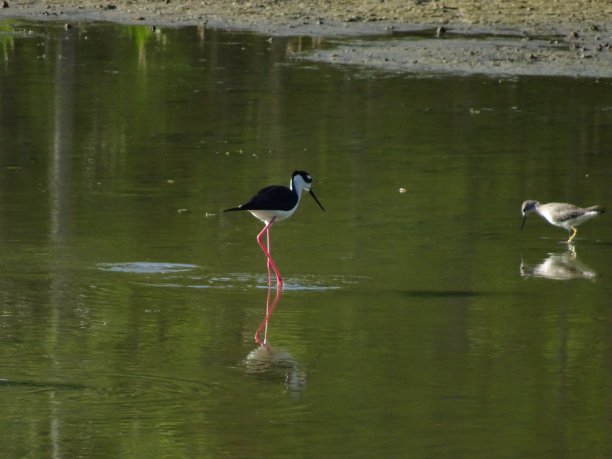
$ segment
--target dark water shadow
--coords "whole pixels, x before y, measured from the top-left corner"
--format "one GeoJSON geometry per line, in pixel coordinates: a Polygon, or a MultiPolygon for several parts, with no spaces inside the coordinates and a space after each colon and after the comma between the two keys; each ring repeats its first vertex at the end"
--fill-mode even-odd
{"type": "Polygon", "coordinates": [[[20,380],[0,379],[0,389],[12,389],[10,388],[31,389],[36,392],[43,391],[63,391],[86,390],[91,389],[94,387],[76,383],[67,383],[44,381],[20,380]]]}
{"type": "Polygon", "coordinates": [[[486,292],[482,292],[467,290],[406,290],[400,292],[403,296],[417,298],[466,298],[482,296],[487,294],[486,292]]]}

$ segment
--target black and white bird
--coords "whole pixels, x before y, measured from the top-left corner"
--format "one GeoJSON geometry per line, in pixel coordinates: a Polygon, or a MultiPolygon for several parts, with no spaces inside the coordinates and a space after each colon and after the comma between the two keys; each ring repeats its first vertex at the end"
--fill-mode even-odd
{"type": "Polygon", "coordinates": [[[257,218],[265,223],[265,228],[257,235],[257,240],[267,258],[268,266],[268,272],[270,275],[270,266],[274,270],[278,284],[282,289],[283,281],[279,271],[270,254],[270,241],[269,230],[273,223],[289,218],[297,210],[303,190],[309,192],[321,209],[325,210],[312,189],[312,176],[304,171],[295,171],[292,175],[289,187],[281,185],[274,185],[266,187],[257,192],[249,201],[239,206],[224,210],[224,212],[237,211],[247,211],[257,218]],[[266,233],[266,245],[263,244],[262,239],[264,233],[266,233]]]}
{"type": "Polygon", "coordinates": [[[536,213],[545,219],[551,224],[558,227],[564,228],[570,232],[571,234],[567,242],[571,243],[577,233],[576,227],[586,221],[596,216],[605,212],[605,209],[599,206],[594,206],[583,208],[567,203],[550,203],[542,204],[537,201],[531,200],[526,200],[521,207],[521,211],[523,218],[521,226],[521,230],[523,229],[526,219],[527,214],[532,212],[536,213]]]}

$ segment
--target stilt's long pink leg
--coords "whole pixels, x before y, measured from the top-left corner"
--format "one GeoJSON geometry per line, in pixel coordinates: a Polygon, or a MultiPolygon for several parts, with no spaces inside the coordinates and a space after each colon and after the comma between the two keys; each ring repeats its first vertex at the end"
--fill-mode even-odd
{"type": "Polygon", "coordinates": [[[260,246],[264,252],[267,258],[268,262],[268,266],[271,266],[275,273],[278,285],[282,288],[283,284],[283,280],[269,252],[266,248],[262,241],[263,234],[266,233],[269,241],[269,228],[274,222],[276,218],[274,216],[271,220],[257,236],[257,240],[260,246]]]}
{"type": "MultiPolygon", "coordinates": [[[[267,260],[268,280],[268,286],[270,289],[271,285],[271,265],[269,257],[267,260]]],[[[270,242],[269,229],[269,225],[266,231],[266,237],[267,249],[269,255],[270,253],[270,242]]]]}

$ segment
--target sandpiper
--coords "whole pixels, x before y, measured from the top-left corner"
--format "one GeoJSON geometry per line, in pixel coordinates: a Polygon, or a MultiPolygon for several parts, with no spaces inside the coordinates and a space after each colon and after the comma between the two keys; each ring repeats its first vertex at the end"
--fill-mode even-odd
{"type": "Polygon", "coordinates": [[[526,214],[533,212],[537,213],[553,225],[568,230],[571,234],[567,242],[570,243],[575,237],[577,233],[576,226],[596,216],[605,212],[604,208],[598,206],[594,206],[583,208],[567,203],[550,203],[542,204],[534,200],[526,200],[521,207],[521,211],[523,218],[521,226],[522,231],[526,220],[526,214]]]}

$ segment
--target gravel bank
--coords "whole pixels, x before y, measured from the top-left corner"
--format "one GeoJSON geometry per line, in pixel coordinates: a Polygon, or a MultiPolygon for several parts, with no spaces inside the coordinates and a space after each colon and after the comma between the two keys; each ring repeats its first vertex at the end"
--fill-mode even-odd
{"type": "Polygon", "coordinates": [[[36,20],[54,20],[73,22],[98,20],[122,23],[138,23],[162,26],[180,26],[206,23],[208,27],[252,31],[273,36],[316,36],[336,46],[321,48],[314,47],[292,53],[295,58],[362,66],[396,72],[436,74],[536,75],[600,78],[612,78],[612,2],[605,0],[486,0],[326,0],[262,0],[246,1],[206,0],[66,0],[7,0],[6,7],[0,9],[0,18],[18,17],[36,20]],[[364,36],[386,38],[366,41],[364,36]]]}

